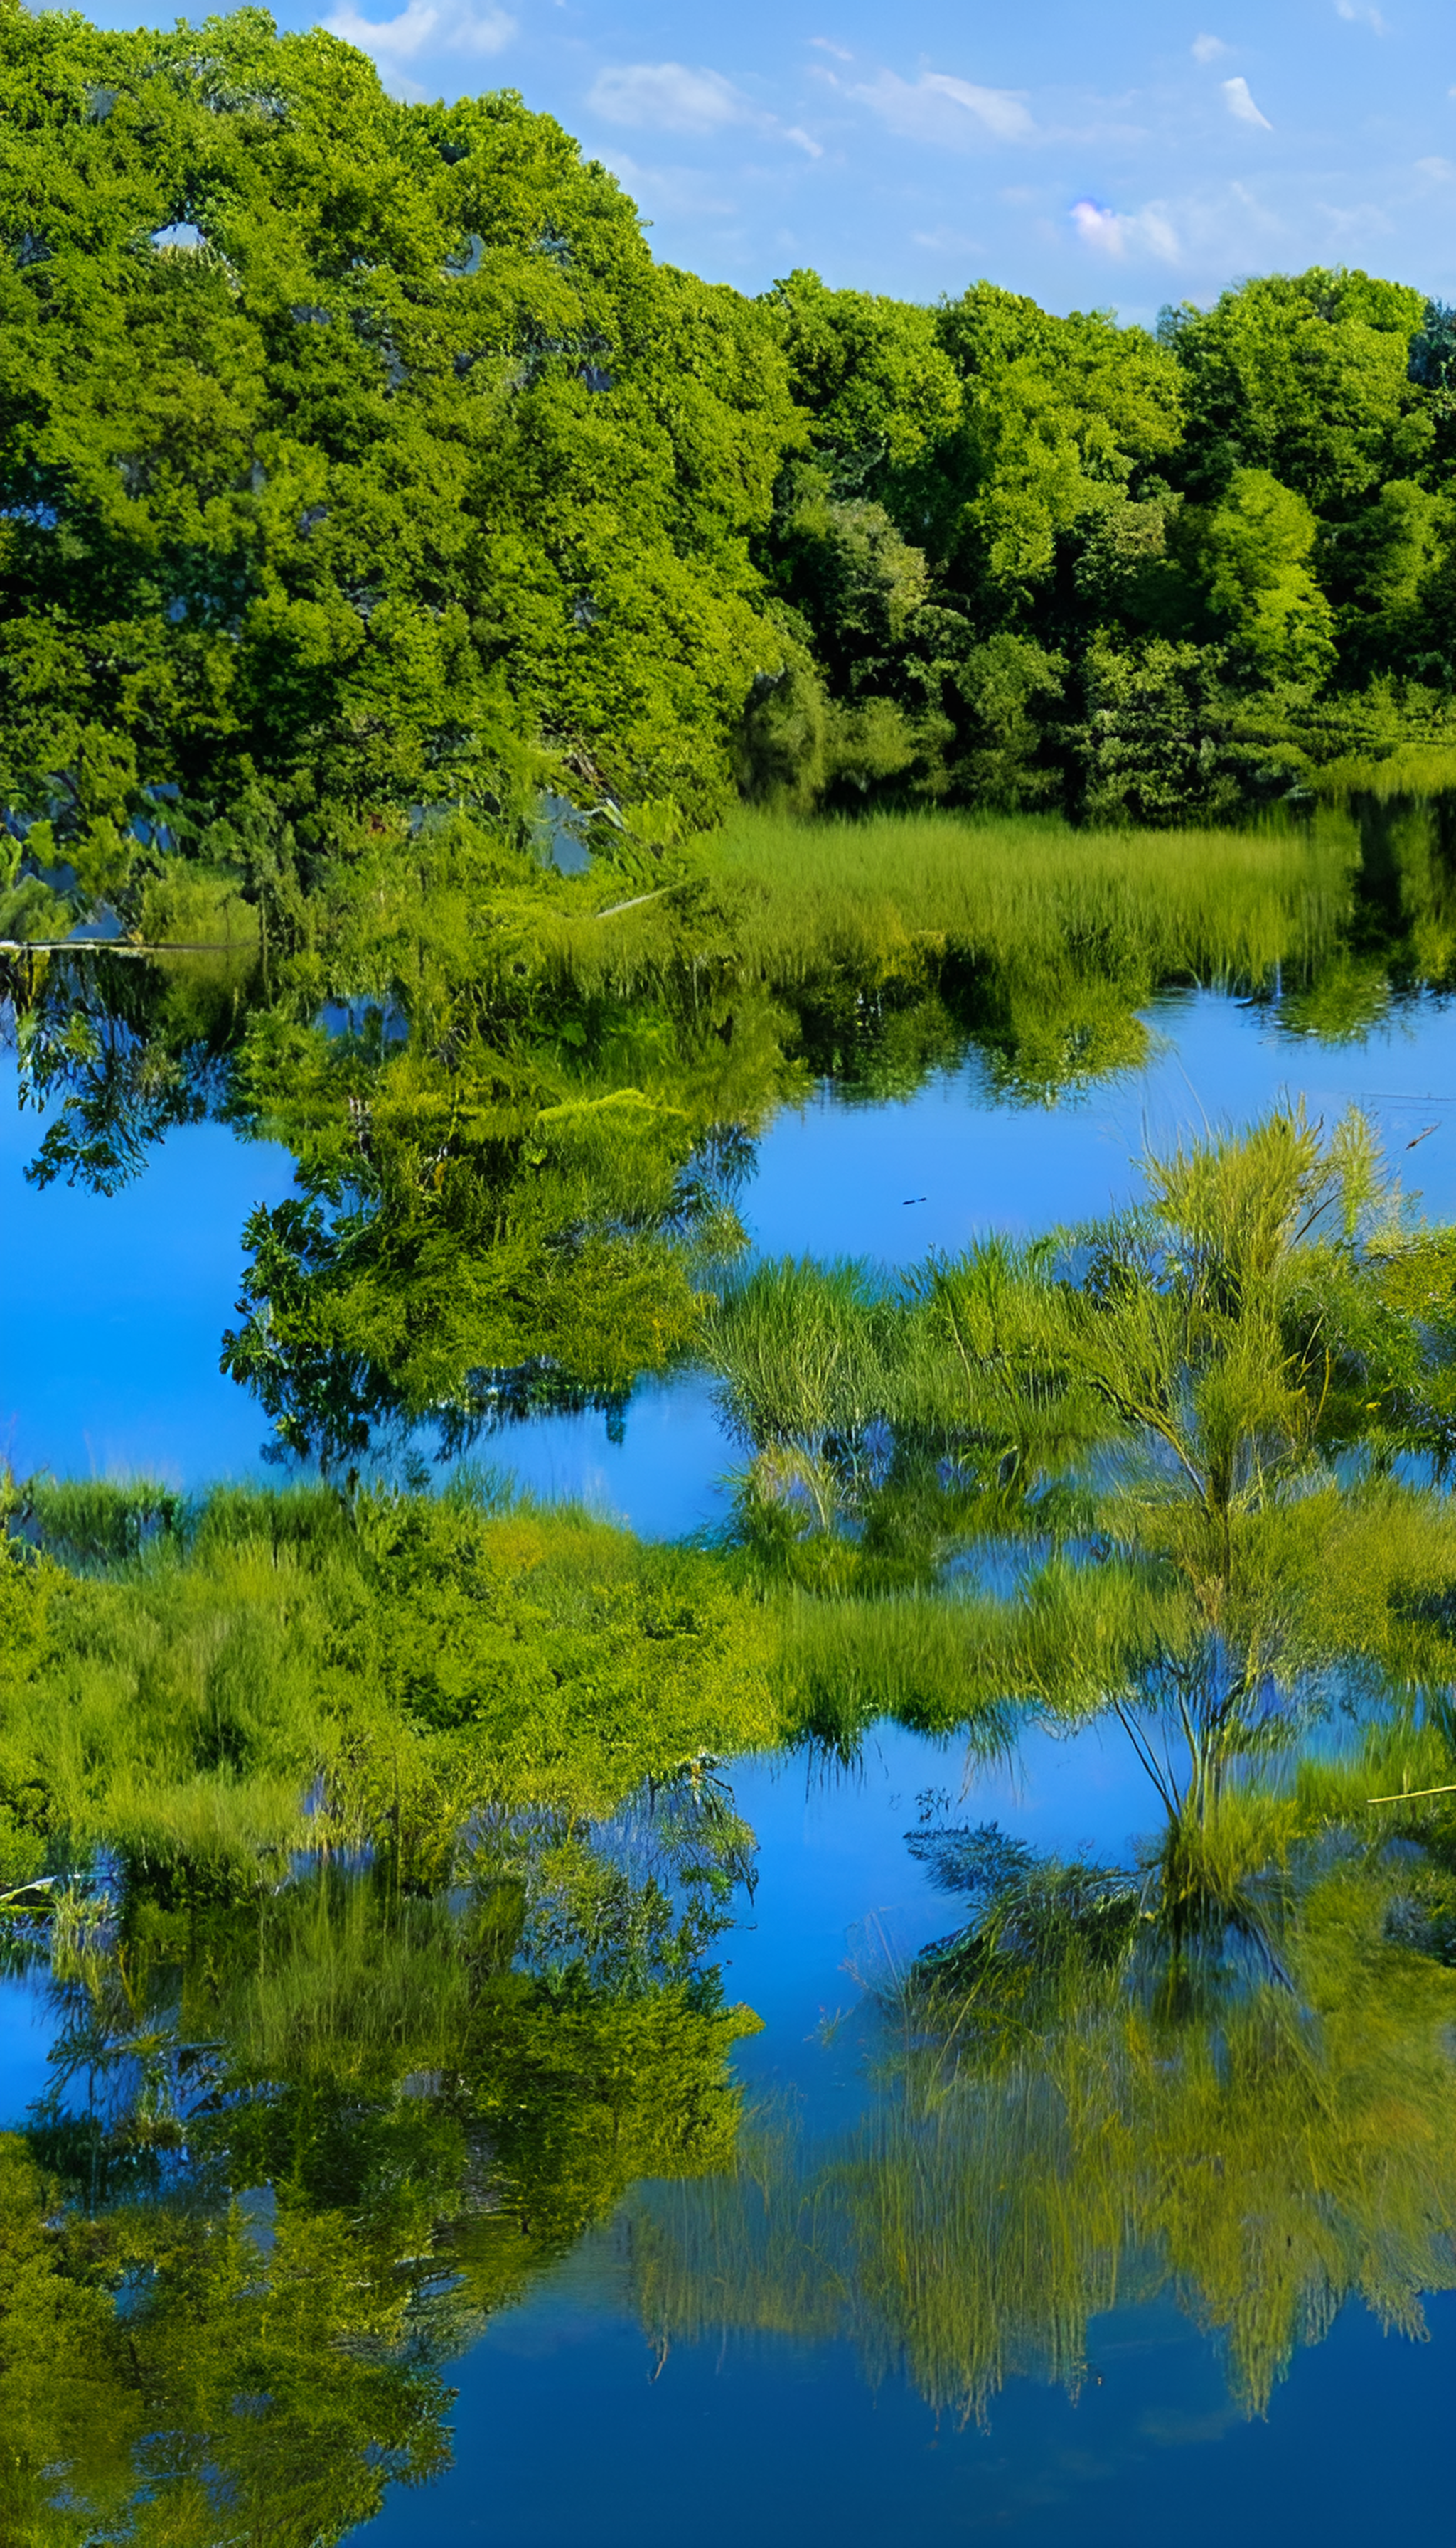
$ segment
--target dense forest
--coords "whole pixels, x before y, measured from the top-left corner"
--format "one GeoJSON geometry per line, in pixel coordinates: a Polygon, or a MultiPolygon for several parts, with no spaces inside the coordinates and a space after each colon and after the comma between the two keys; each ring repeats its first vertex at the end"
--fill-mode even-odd
{"type": "Polygon", "coordinates": [[[514,819],[542,794],[652,849],[717,818],[738,790],[780,809],[917,803],[1060,810],[1078,821],[1209,822],[1300,790],[1321,768],[1451,738],[1455,321],[1414,288],[1345,271],[1263,278],[1164,316],[1154,336],[1102,311],[1059,318],[987,281],[933,309],[827,286],[800,270],[753,300],[654,261],[633,205],[607,170],[509,91],[446,106],[395,104],[365,57],[321,32],[282,37],[253,9],[170,34],[112,34],[4,0],[0,22],[6,147],[0,178],[0,789],[12,845],[8,935],[43,934],[42,871],[114,899],[162,848],[297,876],[455,806],[514,819]]]}

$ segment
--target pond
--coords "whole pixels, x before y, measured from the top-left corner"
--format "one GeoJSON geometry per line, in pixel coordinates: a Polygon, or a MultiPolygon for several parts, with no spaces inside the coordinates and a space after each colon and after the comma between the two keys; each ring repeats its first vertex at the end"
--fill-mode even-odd
{"type": "MultiPolygon", "coordinates": [[[[1040,1107],[1004,1102],[977,1050],[903,1097],[870,1100],[826,1080],[773,1121],[759,1144],[743,1206],[751,1240],[766,1255],[866,1256],[896,1266],[938,1249],[958,1250],[987,1229],[1023,1235],[1124,1205],[1137,1189],[1139,1157],[1216,1123],[1245,1123],[1289,1096],[1331,1122],[1351,1103],[1369,1113],[1403,1181],[1429,1220],[1456,1218],[1456,1021],[1445,999],[1408,1001],[1369,1035],[1332,1045],[1288,1032],[1268,1006],[1200,991],[1163,996],[1145,1011],[1151,1050],[1145,1065],[1040,1107]]],[[[293,1186],[293,1159],[277,1143],[238,1140],[217,1122],[185,1126],[164,1138],[141,1180],[111,1196],[57,1183],[39,1192],[24,1180],[46,1117],[16,1109],[14,1058],[0,1065],[0,1155],[10,1241],[0,1262],[0,1316],[9,1341],[0,1400],[0,1438],[17,1473],[157,1475],[179,1486],[257,1471],[263,1428],[248,1399],[218,1371],[218,1335],[231,1314],[241,1272],[240,1227],[254,1203],[281,1203],[293,1186]]],[[[639,1386],[624,1421],[589,1411],[539,1415],[490,1445],[522,1485],[555,1497],[583,1497],[651,1535],[675,1536],[714,1514],[719,1477],[735,1456],[716,1425],[706,1385],[691,1377],[639,1386]]]]}
{"type": "MultiPolygon", "coordinates": [[[[528,1908],[482,2000],[480,1937],[505,1878],[424,1907],[381,1903],[367,1868],[301,1859],[243,1954],[194,1909],[124,1936],[100,1870],[92,1913],[65,1942],[21,1922],[0,1990],[0,2123],[38,2116],[42,2160],[54,2165],[123,2104],[177,2115],[113,2198],[231,2226],[230,2281],[197,2249],[169,2342],[218,2356],[195,2383],[198,2441],[167,2449],[116,2408],[152,2487],[190,2489],[187,2535],[558,2548],[916,2538],[1116,2548],[1446,2534],[1448,2487],[1437,2448],[1456,2359],[1446,2170],[1428,2146],[1446,2085],[1409,2049],[1422,2021],[1384,2010],[1378,2077],[1338,2040],[1285,2042],[1253,1982],[1222,2012],[1183,2011],[1154,2061],[1093,1990],[1043,2035],[1064,2098],[1055,2123],[1023,2056],[926,2074],[933,2026],[909,1991],[921,1951],[964,1920],[943,1852],[988,1823],[1045,1859],[1126,1869],[1155,1817],[1148,1782],[1116,1725],[1029,1734],[1010,1755],[882,1722],[842,1762],[817,1749],[741,1759],[679,1799],[680,1836],[628,1814],[599,1828],[600,1864],[693,1906],[715,1848],[730,1875],[695,1952],[760,2023],[730,2048],[746,2102],[736,2157],[713,2089],[639,2047],[649,2099],[700,2098],[714,2163],[652,2174],[653,2126],[558,2080],[499,1974],[544,1972],[587,1917],[521,1824],[507,1875],[528,1908]],[[509,2236],[495,2197],[459,2211],[450,2104],[414,2003],[436,1986],[507,2081],[491,2129],[525,2188],[509,2236]],[[425,2191],[398,2199],[395,2318],[316,2317],[394,2183],[425,2191]],[[274,2237],[299,2240],[293,2335],[239,2333],[274,2237]],[[1225,2147],[1200,2094],[1201,2063],[1232,2083],[1225,2147]],[[394,2015],[349,2018],[349,1989],[383,1992],[397,1959],[394,2015]],[[1249,2074],[1238,2071],[1244,2022],[1273,2031],[1249,2074]],[[311,2230],[300,2185],[350,2230],[311,2230]],[[254,2443],[286,2401],[282,2461],[254,2443]],[[1321,2115],[1295,2148],[1289,2118],[1321,2115]]],[[[1428,1219],[1456,1221],[1456,1025],[1440,988],[1410,989],[1335,1039],[1302,1033],[1292,1004],[1194,986],[1161,988],[1135,1008],[1144,1034],[1125,1065],[1040,1092],[1012,1085],[972,1035],[890,1089],[808,1069],[760,1114],[735,1200],[752,1256],[859,1257],[895,1269],[998,1231],[1018,1238],[1127,1205],[1145,1154],[1297,1100],[1326,1122],[1358,1104],[1428,1219]]],[[[244,1272],[243,1222],[295,1190],[290,1150],[212,1116],[162,1129],[138,1177],[111,1195],[23,1177],[51,1112],[16,1111],[14,1056],[0,1103],[6,1247],[0,1262],[0,1436],[15,1474],[149,1476],[178,1489],[270,1475],[260,1409],[217,1364],[244,1272]]],[[[743,1451],[707,1379],[688,1368],[477,1433],[467,1448],[543,1497],[580,1500],[657,1540],[722,1526],[743,1451]]],[[[592,2032],[593,2079],[614,2062],[600,1957],[560,2025],[592,2032]]],[[[120,2537],[126,2489],[96,2461],[97,2539],[120,2537]]],[[[137,2230],[134,2278],[170,2272],[192,2232],[171,2231],[165,2266],[137,2230]]]]}

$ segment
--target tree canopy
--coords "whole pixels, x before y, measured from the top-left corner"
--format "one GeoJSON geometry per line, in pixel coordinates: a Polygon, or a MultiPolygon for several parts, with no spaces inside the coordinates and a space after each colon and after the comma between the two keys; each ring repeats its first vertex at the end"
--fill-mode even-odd
{"type": "Polygon", "coordinates": [[[543,782],[657,846],[730,798],[1041,803],[1158,820],[1219,815],[1300,785],[1322,762],[1448,734],[1451,546],[1445,316],[1412,288],[1344,270],[1259,278],[1146,331],[1099,312],[1058,317],[986,280],[932,310],[791,273],[755,300],[658,263],[616,179],[511,91],[443,106],[396,104],[365,57],[324,32],[281,36],[257,9],[167,33],[113,34],[4,0],[0,59],[7,141],[0,200],[0,795],[27,873],[9,881],[13,929],[44,919],[35,877],[58,872],[85,901],[116,895],[160,845],[210,859],[334,860],[443,804],[515,823],[543,782]]]}

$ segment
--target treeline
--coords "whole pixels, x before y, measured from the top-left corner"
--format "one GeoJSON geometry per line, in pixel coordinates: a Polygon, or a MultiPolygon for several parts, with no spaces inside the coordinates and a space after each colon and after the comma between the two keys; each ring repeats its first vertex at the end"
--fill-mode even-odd
{"type": "Polygon", "coordinates": [[[0,0],[0,802],[8,812],[10,934],[45,934],[35,872],[64,864],[91,899],[117,894],[159,848],[285,877],[455,804],[517,818],[544,786],[653,849],[717,816],[733,794],[801,806],[880,800],[1056,807],[1090,819],[1215,819],[1301,782],[1316,763],[1445,735],[1452,686],[1451,320],[1411,289],[1345,272],[1266,279],[1166,318],[1156,337],[1098,313],[1059,318],[986,282],[934,310],[827,287],[800,271],[755,301],[653,261],[633,206],[607,171],[509,91],[445,107],[392,102],[367,58],[321,32],[283,36],[255,9],[170,33],[111,34],[0,0]]]}

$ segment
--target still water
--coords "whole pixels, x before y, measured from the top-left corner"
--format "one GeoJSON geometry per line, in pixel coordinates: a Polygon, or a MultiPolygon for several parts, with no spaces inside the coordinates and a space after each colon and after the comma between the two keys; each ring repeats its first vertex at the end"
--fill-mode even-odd
{"type": "MultiPolygon", "coordinates": [[[[485,2541],[500,2548],[669,2548],[827,2540],[848,2548],[926,2539],[1090,2548],[1456,2539],[1443,2441],[1456,2363],[1456,2295],[1430,2299],[1424,2343],[1407,2341],[1354,2303],[1301,2345],[1262,2417],[1230,2398],[1222,2340],[1200,2328],[1197,2294],[1168,2288],[1095,2311],[1075,2394],[1031,2372],[1010,2378],[979,2420],[937,2411],[900,2361],[867,2353],[847,2309],[836,2325],[753,2317],[707,2273],[698,2322],[665,2342],[651,2339],[640,2299],[640,2251],[653,2224],[652,2189],[496,2315],[455,2366],[452,2464],[424,2494],[397,2489],[360,2537],[387,2544],[485,2541]]],[[[1269,1010],[1194,991],[1157,1002],[1146,1067],[1046,1108],[999,1105],[975,1055],[903,1100],[864,1104],[826,1085],[763,1138],[743,1216],[760,1250],[905,1261],[995,1228],[1019,1234],[1127,1200],[1143,1147],[1303,1095],[1312,1116],[1362,1104],[1431,1218],[1456,1218],[1456,1021],[1441,1002],[1413,1003],[1361,1042],[1322,1046],[1283,1034],[1269,1010]]],[[[732,1793],[759,1838],[759,1887],[723,1944],[726,1992],[764,2020],[736,2056],[750,2099],[791,2122],[803,2151],[833,2153],[875,2101],[864,1989],[955,1921],[906,1837],[931,1814],[1001,1824],[1036,1847],[1126,1864],[1149,1809],[1139,1773],[1114,1734],[1030,1741],[1013,1768],[969,1769],[956,1750],[889,1728],[851,1772],[780,1760],[738,1764],[732,1793]]],[[[216,1365],[240,1267],[237,1233],[248,1207],[290,1191],[288,1154],[204,1125],[171,1134],[141,1180],[113,1201],[22,1181],[38,1126],[0,1105],[6,1242],[0,1261],[0,1440],[17,1470],[158,1474],[181,1485],[258,1470],[260,1417],[216,1365]]],[[[535,1418],[500,1446],[523,1485],[595,1502],[648,1534],[676,1535],[715,1516],[734,1452],[699,1382],[639,1390],[616,1439],[598,1415],[535,1418]]],[[[0,2116],[15,2120],[46,2084],[46,2020],[39,1992],[16,1980],[0,1986],[0,2116]]]]}
{"type": "MultiPolygon", "coordinates": [[[[1043,1107],[999,1103],[978,1052],[902,1100],[864,1103],[823,1082],[802,1111],[784,1110],[764,1135],[741,1208],[752,1242],[767,1255],[866,1256],[893,1267],[994,1230],[1023,1235],[1124,1205],[1138,1189],[1139,1156],[1213,1125],[1245,1123],[1288,1097],[1329,1122],[1354,1103],[1378,1126],[1390,1164],[1427,1218],[1456,1218],[1456,1006],[1433,997],[1408,1003],[1365,1039],[1331,1046],[1286,1033],[1268,1007],[1193,991],[1166,997],[1144,1014],[1152,1036],[1148,1065],[1043,1107]]],[[[258,1473],[263,1424],[252,1402],[218,1370],[218,1336],[230,1320],[243,1263],[237,1234],[252,1204],[280,1202],[293,1189],[293,1160],[280,1146],[238,1140],[216,1123],[185,1127],[166,1137],[143,1177],[110,1198],[58,1183],[39,1192],[23,1180],[46,1119],[15,1110],[13,1059],[0,1062],[0,1160],[7,1244],[0,1256],[0,1447],[18,1473],[148,1475],[179,1486],[258,1473]]],[[[720,1481],[735,1455],[716,1425],[708,1391],[691,1379],[639,1385],[617,1440],[599,1413],[536,1417],[488,1446],[523,1486],[552,1497],[579,1497],[648,1535],[675,1536],[721,1511],[720,1481]]]]}

